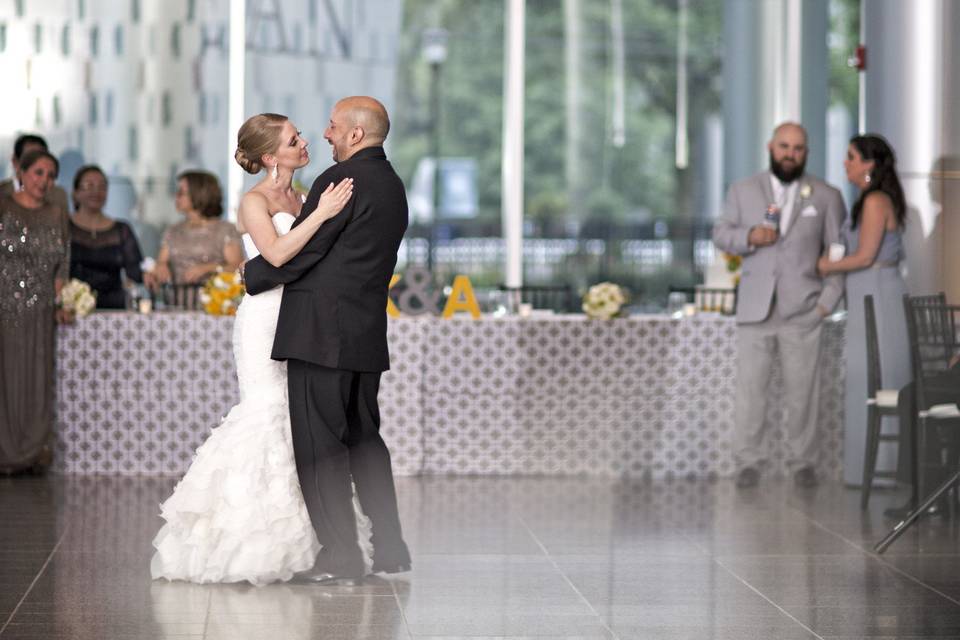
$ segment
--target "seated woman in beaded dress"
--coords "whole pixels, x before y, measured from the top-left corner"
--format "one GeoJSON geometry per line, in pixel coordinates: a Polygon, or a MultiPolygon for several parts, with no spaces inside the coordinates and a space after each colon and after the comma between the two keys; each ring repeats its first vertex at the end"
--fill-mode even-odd
{"type": "Polygon", "coordinates": [[[203,171],[187,171],[179,175],[175,203],[177,209],[187,219],[170,227],[164,232],[155,268],[145,276],[148,284],[154,285],[171,282],[175,284],[200,284],[217,271],[232,271],[238,268],[243,259],[242,239],[234,224],[220,218],[223,212],[221,188],[215,175],[203,171]]]}

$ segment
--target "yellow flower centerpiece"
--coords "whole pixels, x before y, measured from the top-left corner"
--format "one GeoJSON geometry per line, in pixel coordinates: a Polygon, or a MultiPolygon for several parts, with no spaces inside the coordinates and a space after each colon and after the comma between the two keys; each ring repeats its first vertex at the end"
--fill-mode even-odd
{"type": "Polygon", "coordinates": [[[601,319],[610,319],[620,314],[623,305],[626,301],[626,294],[620,286],[610,282],[602,282],[591,287],[583,298],[582,309],[590,318],[601,319]]]}
{"type": "Polygon", "coordinates": [[[239,304],[245,292],[239,272],[233,271],[231,272],[220,272],[210,277],[199,292],[200,300],[206,313],[213,315],[235,315],[239,304]]]}
{"type": "Polygon", "coordinates": [[[731,275],[733,286],[735,287],[739,284],[740,276],[740,271],[742,264],[742,256],[724,252],[723,256],[725,260],[727,270],[731,275]]]}

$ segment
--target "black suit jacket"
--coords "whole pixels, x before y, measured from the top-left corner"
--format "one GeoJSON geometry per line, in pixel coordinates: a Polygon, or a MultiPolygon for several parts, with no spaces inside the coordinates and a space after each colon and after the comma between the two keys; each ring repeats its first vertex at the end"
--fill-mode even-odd
{"type": "Polygon", "coordinates": [[[326,367],[354,371],[380,372],[389,369],[386,309],[389,283],[395,266],[400,243],[408,224],[408,210],[404,186],[388,161],[382,147],[368,147],[328,169],[315,180],[294,227],[316,208],[320,195],[329,183],[348,177],[354,178],[354,195],[338,215],[324,223],[298,254],[281,267],[274,267],[258,255],[244,266],[247,292],[255,295],[281,284],[285,284],[272,354],[275,360],[297,359],[326,367]]]}

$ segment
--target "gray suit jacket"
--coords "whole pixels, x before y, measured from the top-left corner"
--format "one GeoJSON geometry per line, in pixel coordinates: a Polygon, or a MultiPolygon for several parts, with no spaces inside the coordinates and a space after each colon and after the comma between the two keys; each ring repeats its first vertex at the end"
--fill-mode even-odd
{"type": "Polygon", "coordinates": [[[761,322],[768,317],[775,294],[779,311],[787,318],[808,313],[818,304],[832,311],[843,294],[843,276],[838,274],[822,278],[817,274],[816,263],[832,242],[840,242],[840,227],[847,213],[840,192],[818,178],[807,175],[801,176],[789,226],[775,244],[767,247],[752,247],[747,240],[750,229],[762,222],[768,204],[774,202],[769,172],[765,171],[731,185],[727,195],[722,214],[714,224],[713,241],[718,248],[729,253],[744,256],[737,300],[737,320],[741,323],[761,322]]]}

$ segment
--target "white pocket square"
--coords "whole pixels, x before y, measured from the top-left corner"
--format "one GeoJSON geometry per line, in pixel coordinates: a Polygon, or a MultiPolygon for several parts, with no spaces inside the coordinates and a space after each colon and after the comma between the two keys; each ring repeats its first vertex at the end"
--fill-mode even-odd
{"type": "Polygon", "coordinates": [[[801,210],[801,216],[808,217],[817,216],[818,212],[816,208],[812,205],[808,205],[801,210]]]}

